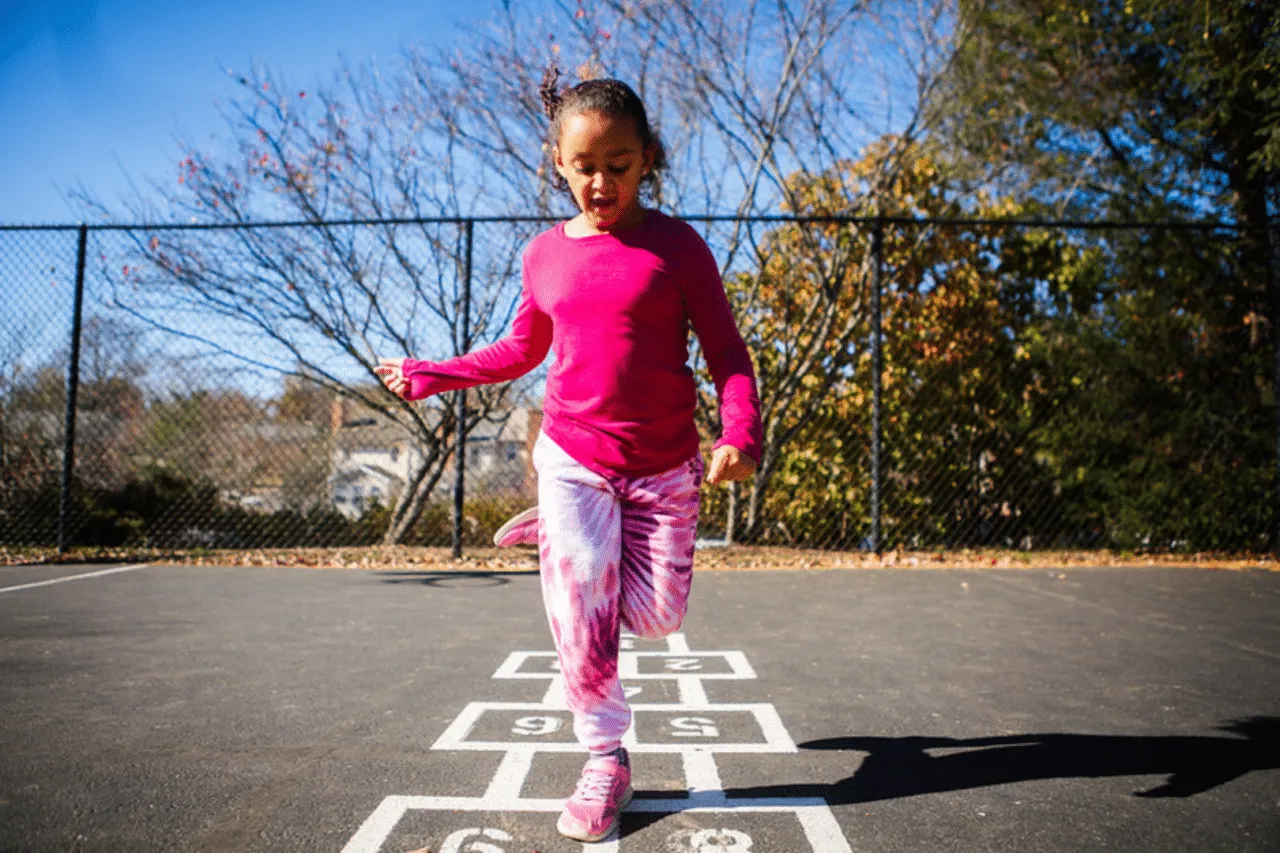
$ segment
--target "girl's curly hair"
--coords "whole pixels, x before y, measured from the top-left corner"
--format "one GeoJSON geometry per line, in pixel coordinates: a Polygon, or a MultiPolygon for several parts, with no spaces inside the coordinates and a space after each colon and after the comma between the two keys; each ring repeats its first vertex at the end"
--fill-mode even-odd
{"type": "Polygon", "coordinates": [[[544,74],[539,90],[544,109],[550,121],[548,153],[549,174],[554,186],[563,190],[569,190],[568,182],[554,169],[554,149],[559,140],[563,122],[566,117],[583,112],[594,111],[610,116],[631,118],[643,146],[654,152],[653,166],[642,182],[652,194],[657,195],[659,173],[666,165],[665,149],[657,133],[650,124],[642,101],[630,86],[616,79],[593,79],[565,88],[559,88],[558,82],[561,75],[558,67],[553,63],[544,74]]]}

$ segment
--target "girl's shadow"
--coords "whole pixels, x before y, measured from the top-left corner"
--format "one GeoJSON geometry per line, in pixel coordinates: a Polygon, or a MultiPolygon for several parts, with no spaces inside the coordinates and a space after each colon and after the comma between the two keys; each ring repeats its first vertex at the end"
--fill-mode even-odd
{"type": "Polygon", "coordinates": [[[832,784],[805,783],[732,789],[725,792],[731,798],[786,797],[822,797],[832,805],[866,802],[1039,779],[1167,774],[1165,782],[1151,789],[1133,792],[1139,797],[1186,797],[1196,795],[1253,771],[1280,768],[1280,717],[1253,717],[1224,724],[1218,728],[1235,736],[1122,736],[1052,733],[957,739],[916,736],[899,738],[853,737],[818,740],[800,744],[801,749],[858,751],[869,753],[853,775],[832,784]],[[930,755],[926,750],[947,750],[946,754],[930,755]]]}

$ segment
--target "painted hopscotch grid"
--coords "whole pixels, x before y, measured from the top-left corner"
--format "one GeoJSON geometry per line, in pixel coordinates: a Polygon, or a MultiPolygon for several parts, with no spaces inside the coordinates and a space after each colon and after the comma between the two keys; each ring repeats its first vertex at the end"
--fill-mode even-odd
{"type": "MultiPolygon", "coordinates": [[[[627,807],[622,824],[641,822],[636,834],[581,846],[582,852],[619,853],[622,848],[700,853],[762,853],[746,828],[758,834],[766,827],[776,847],[778,834],[802,836],[814,853],[853,853],[826,801],[815,798],[727,799],[719,774],[715,754],[754,753],[795,753],[796,747],[772,704],[764,703],[711,703],[702,681],[754,679],[756,674],[741,651],[691,652],[683,635],[667,637],[667,651],[637,651],[637,639],[624,636],[618,665],[628,697],[643,692],[643,686],[626,682],[658,681],[675,684],[680,702],[633,705],[634,721],[623,742],[631,752],[680,754],[688,793],[684,797],[637,798],[627,807]],[[641,816],[676,813],[695,819],[696,827],[683,826],[671,834],[641,816]],[[790,830],[774,821],[783,815],[796,822],[790,830]]],[[[534,798],[521,796],[536,754],[585,751],[576,742],[553,652],[513,651],[493,675],[494,679],[541,679],[549,682],[541,702],[470,702],[433,744],[431,750],[498,751],[504,755],[483,796],[387,796],[344,847],[342,853],[378,853],[399,832],[407,832],[419,818],[448,811],[454,824],[432,850],[438,853],[523,853],[521,818],[560,812],[562,798],[534,798]]],[[[557,838],[538,842],[544,851],[577,848],[578,843],[557,838]]],[[[545,838],[553,820],[527,832],[545,838]]]]}
{"type": "MultiPolygon", "coordinates": [[[[791,753],[797,750],[774,707],[769,704],[705,704],[694,706],[683,704],[634,704],[632,725],[622,742],[632,753],[685,753],[691,743],[717,737],[726,726],[716,718],[717,714],[752,717],[756,725],[758,737],[746,742],[706,743],[704,749],[726,753],[791,753]],[[688,741],[640,741],[636,730],[654,728],[644,718],[652,715],[664,717],[669,723],[668,733],[672,738],[686,737],[688,741]],[[691,710],[699,711],[698,715],[690,715],[691,710]]],[[[545,712],[559,710],[540,703],[474,702],[469,704],[432,746],[433,750],[508,751],[518,744],[532,751],[565,752],[583,752],[582,747],[572,737],[571,724],[566,724],[567,711],[558,717],[545,712]],[[528,741],[470,739],[471,735],[482,726],[485,717],[507,717],[515,723],[505,727],[508,734],[527,737],[528,741]]]]}

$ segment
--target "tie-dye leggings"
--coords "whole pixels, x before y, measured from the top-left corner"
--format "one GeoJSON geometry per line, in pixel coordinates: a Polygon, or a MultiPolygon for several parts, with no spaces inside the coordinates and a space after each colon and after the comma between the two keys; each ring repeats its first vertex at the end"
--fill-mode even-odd
{"type": "Polygon", "coordinates": [[[538,475],[539,545],[543,595],[578,740],[592,753],[601,754],[617,748],[632,719],[618,675],[620,624],[639,637],[658,638],[678,630],[686,612],[694,553],[702,461],[697,453],[686,463],[662,473],[638,478],[604,477],[578,463],[543,433],[539,435],[532,456],[538,475]]]}

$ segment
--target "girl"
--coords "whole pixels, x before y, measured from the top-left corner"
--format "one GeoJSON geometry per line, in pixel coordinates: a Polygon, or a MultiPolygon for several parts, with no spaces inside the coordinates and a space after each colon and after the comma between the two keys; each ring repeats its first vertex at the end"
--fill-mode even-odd
{"type": "Polygon", "coordinates": [[[640,204],[640,190],[664,165],[664,151],[634,90],[617,80],[593,80],[559,91],[553,68],[540,89],[550,121],[550,153],[560,186],[570,192],[581,213],[534,237],[523,256],[522,294],[511,333],[491,346],[442,362],[384,358],[377,370],[390,390],[406,399],[517,378],[540,365],[550,347],[556,354],[546,382],[543,425],[532,455],[538,478],[538,507],[507,525],[506,543],[537,534],[544,601],[578,738],[590,753],[578,784],[558,820],[558,830],[569,838],[593,843],[610,835],[632,794],[629,756],[620,743],[632,720],[617,673],[620,626],[643,638],[660,638],[678,629],[686,612],[694,553],[702,461],[693,417],[696,403],[693,373],[687,364],[689,327],[698,335],[717,389],[723,430],[706,477],[711,484],[752,477],[760,457],[761,427],[753,364],[732,316],[714,257],[693,227],[640,204]]]}

